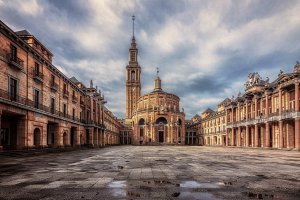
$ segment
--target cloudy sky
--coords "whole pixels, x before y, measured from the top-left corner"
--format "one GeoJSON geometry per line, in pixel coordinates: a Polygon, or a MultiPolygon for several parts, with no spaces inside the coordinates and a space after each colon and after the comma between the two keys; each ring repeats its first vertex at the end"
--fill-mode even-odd
{"type": "Polygon", "coordinates": [[[165,91],[177,94],[181,99],[181,106],[185,108],[187,118],[202,112],[208,107],[215,109],[217,103],[228,97],[244,91],[244,85],[250,72],[258,72],[263,78],[268,77],[273,81],[281,68],[285,72],[291,72],[297,60],[300,60],[300,1],[294,0],[235,0],[205,1],[199,0],[191,1],[177,0],[66,0],[0,0],[0,19],[15,31],[26,29],[40,40],[54,55],[53,63],[69,77],[75,76],[88,86],[90,78],[103,92],[108,102],[107,106],[120,118],[124,118],[125,104],[125,68],[128,62],[128,51],[132,35],[132,14],[136,15],[136,38],[139,50],[139,62],[142,68],[142,95],[153,90],[153,82],[156,72],[156,67],[160,67],[160,73],[165,91]]]}

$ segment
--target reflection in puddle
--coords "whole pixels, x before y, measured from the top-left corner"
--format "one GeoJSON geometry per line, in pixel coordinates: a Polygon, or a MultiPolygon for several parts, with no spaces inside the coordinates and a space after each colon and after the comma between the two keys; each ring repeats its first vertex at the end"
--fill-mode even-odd
{"type": "Polygon", "coordinates": [[[126,191],[123,189],[115,188],[110,191],[112,191],[112,195],[115,197],[126,197],[126,191]]]}
{"type": "Polygon", "coordinates": [[[112,189],[111,191],[113,196],[116,197],[126,197],[126,195],[127,191],[124,189],[122,188],[126,188],[126,181],[113,181],[109,183],[108,186],[109,188],[113,188],[112,189]]]}
{"type": "Polygon", "coordinates": [[[108,186],[110,188],[125,188],[126,186],[126,181],[113,181],[109,183],[108,186]]]}
{"type": "Polygon", "coordinates": [[[190,181],[185,181],[180,184],[180,187],[185,188],[221,188],[219,187],[224,186],[224,183],[218,182],[211,182],[213,183],[208,182],[204,182],[190,181]]]}
{"type": "Polygon", "coordinates": [[[179,198],[186,199],[199,199],[212,200],[216,200],[219,198],[216,198],[213,194],[206,192],[193,192],[185,191],[187,192],[182,192],[180,193],[179,198]]]}

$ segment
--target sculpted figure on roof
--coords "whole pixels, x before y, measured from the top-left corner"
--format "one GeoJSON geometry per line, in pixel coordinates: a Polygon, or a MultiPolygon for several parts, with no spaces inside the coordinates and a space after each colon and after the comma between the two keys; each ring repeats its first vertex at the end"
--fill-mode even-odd
{"type": "Polygon", "coordinates": [[[248,79],[249,79],[245,84],[246,89],[253,86],[258,85],[264,85],[265,83],[265,82],[258,73],[259,72],[253,72],[255,73],[251,73],[248,75],[248,79]]]}

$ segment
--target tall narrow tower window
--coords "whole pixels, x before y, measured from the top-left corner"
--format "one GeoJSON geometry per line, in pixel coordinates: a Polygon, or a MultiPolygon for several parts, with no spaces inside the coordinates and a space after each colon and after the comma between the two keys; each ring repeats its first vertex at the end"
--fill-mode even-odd
{"type": "Polygon", "coordinates": [[[135,81],[135,71],[132,71],[131,74],[131,81],[135,81]]]}
{"type": "Polygon", "coordinates": [[[136,61],[135,56],[135,52],[131,52],[131,56],[130,60],[133,62],[135,62],[136,61]]]}

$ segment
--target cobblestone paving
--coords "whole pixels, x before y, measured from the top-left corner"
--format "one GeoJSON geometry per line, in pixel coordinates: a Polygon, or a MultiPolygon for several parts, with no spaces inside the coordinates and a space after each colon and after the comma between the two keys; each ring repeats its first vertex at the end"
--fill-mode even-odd
{"type": "Polygon", "coordinates": [[[287,199],[300,199],[300,152],[290,151],[251,149],[175,146],[117,146],[101,149],[80,150],[71,152],[57,153],[27,157],[16,157],[0,156],[0,199],[56,199],[164,199],[287,199]]]}

